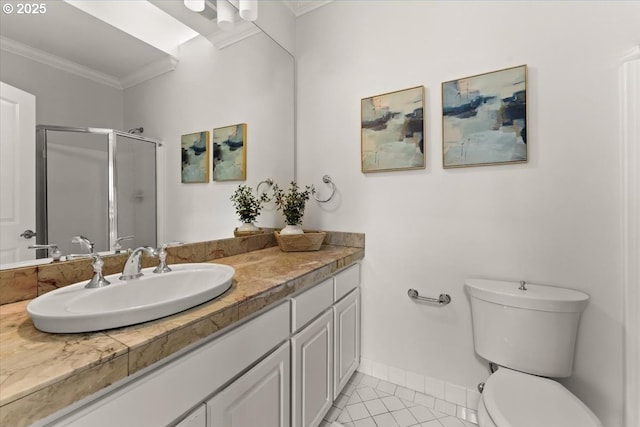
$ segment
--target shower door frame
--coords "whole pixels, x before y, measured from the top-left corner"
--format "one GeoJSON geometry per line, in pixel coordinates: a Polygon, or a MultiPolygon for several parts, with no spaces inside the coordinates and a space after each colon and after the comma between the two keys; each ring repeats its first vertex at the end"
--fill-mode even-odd
{"type": "MultiPolygon", "coordinates": [[[[109,250],[112,250],[118,237],[117,182],[117,168],[116,164],[117,146],[116,137],[120,136],[132,139],[140,142],[151,143],[155,145],[155,172],[156,195],[155,199],[156,227],[156,241],[158,237],[158,221],[159,203],[158,190],[159,186],[158,177],[158,170],[159,148],[163,145],[161,141],[146,137],[113,129],[103,128],[81,128],[51,125],[36,125],[36,240],[37,244],[48,244],[48,231],[47,150],[47,131],[85,133],[97,135],[105,135],[107,139],[108,200],[108,214],[109,250]]],[[[47,250],[38,250],[36,258],[47,257],[47,250]]]]}

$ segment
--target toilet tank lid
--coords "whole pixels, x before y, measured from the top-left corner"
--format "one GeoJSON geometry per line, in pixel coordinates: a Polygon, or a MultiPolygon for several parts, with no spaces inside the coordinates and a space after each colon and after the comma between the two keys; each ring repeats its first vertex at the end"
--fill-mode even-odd
{"type": "Polygon", "coordinates": [[[482,398],[489,414],[496,425],[502,427],[602,427],[601,423],[588,407],[558,382],[505,368],[501,368],[491,375],[485,383],[482,398]]]}
{"type": "Polygon", "coordinates": [[[587,304],[589,297],[586,293],[571,289],[526,283],[526,290],[519,290],[520,283],[516,282],[487,279],[465,279],[465,286],[471,297],[502,305],[533,310],[556,312],[582,312],[587,304]]]}

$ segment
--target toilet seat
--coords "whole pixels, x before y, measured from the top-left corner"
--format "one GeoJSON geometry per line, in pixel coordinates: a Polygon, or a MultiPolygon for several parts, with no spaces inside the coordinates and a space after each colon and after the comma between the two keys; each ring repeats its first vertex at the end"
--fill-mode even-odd
{"type": "Polygon", "coordinates": [[[595,415],[575,396],[559,383],[552,380],[504,368],[500,368],[497,372],[491,375],[486,382],[482,395],[483,403],[493,423],[498,427],[603,427],[595,415]]]}

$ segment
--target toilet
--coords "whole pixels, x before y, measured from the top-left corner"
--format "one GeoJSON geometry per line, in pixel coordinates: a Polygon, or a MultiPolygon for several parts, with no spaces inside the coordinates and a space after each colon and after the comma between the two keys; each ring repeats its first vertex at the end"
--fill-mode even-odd
{"type": "Polygon", "coordinates": [[[581,313],[587,305],[589,296],[581,291],[541,285],[482,279],[466,279],[465,288],[470,296],[475,350],[478,355],[499,367],[485,382],[478,408],[478,424],[482,427],[602,427],[601,423],[588,407],[561,384],[551,379],[569,377],[572,372],[576,337],[581,313]]]}

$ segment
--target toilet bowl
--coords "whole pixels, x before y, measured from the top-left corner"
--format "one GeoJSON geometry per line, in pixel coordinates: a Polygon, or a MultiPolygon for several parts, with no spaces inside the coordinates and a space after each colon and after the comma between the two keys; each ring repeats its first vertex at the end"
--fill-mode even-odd
{"type": "Polygon", "coordinates": [[[467,279],[464,286],[470,297],[473,325],[474,348],[477,355],[501,367],[485,381],[478,409],[478,420],[480,427],[602,427],[600,421],[577,397],[559,383],[549,378],[568,378],[572,372],[576,339],[580,316],[587,304],[589,296],[582,292],[570,289],[541,285],[482,279],[467,279]]]}
{"type": "Polygon", "coordinates": [[[482,393],[478,409],[478,419],[480,427],[603,427],[597,417],[574,395],[559,383],[552,380],[504,368],[501,368],[488,378],[482,393]]]}

